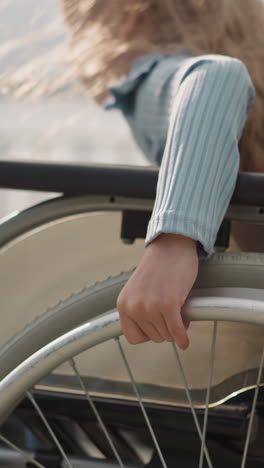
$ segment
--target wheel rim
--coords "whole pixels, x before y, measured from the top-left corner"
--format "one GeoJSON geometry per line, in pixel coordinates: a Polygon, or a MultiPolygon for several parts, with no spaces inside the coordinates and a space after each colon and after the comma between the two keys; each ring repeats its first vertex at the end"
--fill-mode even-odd
{"type": "MultiPolygon", "coordinates": [[[[40,378],[64,360],[70,358],[75,354],[88,347],[93,346],[110,338],[116,338],[121,334],[117,313],[113,312],[97,319],[70,332],[45,347],[21,365],[2,381],[0,386],[2,415],[7,414],[7,407],[11,408],[16,401],[40,378]]],[[[253,300],[257,293],[251,290],[243,293],[248,296],[239,299],[234,297],[234,292],[229,291],[229,297],[203,297],[193,297],[190,315],[190,320],[212,320],[214,323],[211,348],[207,391],[203,426],[199,425],[195,417],[195,411],[190,398],[190,406],[194,419],[194,423],[201,439],[201,445],[199,461],[199,467],[203,467],[206,459],[208,466],[213,466],[206,444],[207,420],[209,408],[211,386],[214,364],[214,358],[217,330],[217,324],[219,320],[243,321],[251,323],[252,321],[260,325],[264,325],[264,306],[263,293],[259,295],[258,300],[253,300]],[[256,314],[252,319],[251,312],[254,307],[256,314]]],[[[262,351],[261,355],[252,408],[249,418],[248,430],[246,438],[240,466],[245,467],[253,423],[256,403],[261,380],[264,355],[262,351]]],[[[118,340],[117,342],[133,386],[134,384],[133,374],[118,340]]],[[[160,460],[161,466],[167,466],[156,439],[152,433],[152,439],[160,460]]],[[[150,420],[145,417],[143,408],[143,415],[151,433],[152,430],[150,420]]],[[[173,346],[178,365],[181,365],[177,350],[175,346],[173,346]]],[[[136,389],[137,399],[141,405],[141,398],[136,389]]],[[[122,461],[116,456],[117,463],[123,467],[122,461]]],[[[76,367],[73,360],[73,367],[76,367]]],[[[188,393],[188,386],[185,387],[188,393]]],[[[77,379],[79,374],[77,370],[77,379]]]]}

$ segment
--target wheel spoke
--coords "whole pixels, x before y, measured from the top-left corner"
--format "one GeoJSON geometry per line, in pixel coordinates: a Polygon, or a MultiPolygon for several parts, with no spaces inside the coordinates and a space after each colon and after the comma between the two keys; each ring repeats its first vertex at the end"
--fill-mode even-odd
{"type": "Polygon", "coordinates": [[[264,358],[264,346],[263,348],[260,363],[259,368],[256,385],[250,416],[247,433],[242,459],[241,468],[245,468],[246,461],[248,450],[251,434],[253,423],[256,405],[259,391],[262,374],[263,370],[264,358]]]}
{"type": "Polygon", "coordinates": [[[32,394],[29,392],[27,392],[27,396],[29,400],[30,400],[36,411],[40,417],[47,429],[49,433],[56,445],[64,460],[68,467],[69,468],[73,468],[63,448],[60,443],[46,418],[44,414],[40,408],[32,394]]]}
{"type": "Polygon", "coordinates": [[[35,466],[39,468],[45,468],[43,465],[38,462],[32,457],[25,452],[16,445],[10,441],[0,434],[0,440],[8,446],[17,452],[23,457],[25,461],[30,463],[35,466]]]}
{"type": "MultiPolygon", "coordinates": [[[[187,399],[190,406],[191,411],[197,431],[201,441],[202,442],[203,437],[200,425],[195,411],[192,399],[184,370],[179,354],[179,353],[175,344],[176,343],[172,343],[172,345],[177,363],[184,383],[184,386],[187,399]]],[[[205,456],[208,463],[209,468],[213,468],[213,467],[207,447],[206,448],[206,444],[204,447],[205,456]]]]}
{"type": "Polygon", "coordinates": [[[208,418],[208,412],[210,400],[210,396],[214,369],[215,357],[216,344],[217,328],[218,324],[215,320],[214,324],[211,348],[210,361],[208,376],[208,381],[206,397],[206,402],[205,409],[203,426],[203,430],[200,455],[199,468],[203,468],[204,450],[206,439],[207,426],[208,418]]]}
{"type": "Polygon", "coordinates": [[[115,339],[118,345],[119,350],[123,361],[127,370],[128,374],[130,378],[133,389],[137,397],[139,405],[143,414],[144,418],[149,430],[151,437],[156,449],[160,459],[163,468],[167,468],[167,466],[160,447],[156,437],[150,421],[146,411],[141,397],[138,390],[135,380],[133,376],[132,371],[127,359],[119,338],[115,338],[115,339]]]}
{"type": "Polygon", "coordinates": [[[75,373],[76,377],[83,392],[92,409],[101,428],[112,450],[120,467],[124,468],[124,465],[112,440],[110,435],[92,399],[85,385],[74,360],[75,359],[71,359],[69,362],[72,368],[75,373]]]}

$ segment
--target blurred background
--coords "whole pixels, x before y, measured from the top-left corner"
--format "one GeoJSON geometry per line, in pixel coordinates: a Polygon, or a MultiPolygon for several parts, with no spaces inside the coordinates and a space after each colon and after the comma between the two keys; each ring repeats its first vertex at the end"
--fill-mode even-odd
{"type": "MultiPolygon", "coordinates": [[[[0,159],[31,159],[45,161],[71,161],[119,164],[146,165],[146,161],[132,140],[128,127],[117,111],[105,111],[87,97],[83,88],[72,76],[72,71],[66,63],[67,31],[64,27],[62,14],[60,8],[60,0],[1,0],[0,5],[0,159]]],[[[47,194],[0,190],[0,218],[46,198],[47,194]]]]}

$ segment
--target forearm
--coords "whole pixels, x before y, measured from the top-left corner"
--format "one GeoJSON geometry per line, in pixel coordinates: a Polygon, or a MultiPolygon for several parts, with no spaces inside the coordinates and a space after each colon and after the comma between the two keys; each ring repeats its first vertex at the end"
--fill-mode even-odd
{"type": "Polygon", "coordinates": [[[239,61],[219,56],[206,56],[192,59],[187,67],[181,71],[181,83],[174,99],[166,145],[160,170],[156,199],[146,239],[146,246],[161,233],[178,233],[201,242],[207,253],[212,251],[218,230],[232,196],[239,166],[239,155],[238,144],[253,96],[253,87],[246,70],[239,61]]]}

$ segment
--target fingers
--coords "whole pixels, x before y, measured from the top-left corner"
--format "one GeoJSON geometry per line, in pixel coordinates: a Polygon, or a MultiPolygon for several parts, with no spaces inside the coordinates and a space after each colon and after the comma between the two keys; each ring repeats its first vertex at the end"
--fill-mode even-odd
{"type": "Polygon", "coordinates": [[[127,316],[120,314],[120,318],[121,326],[123,333],[125,336],[128,342],[132,344],[138,344],[149,341],[150,339],[140,328],[134,321],[127,316]]]}
{"type": "Polygon", "coordinates": [[[180,349],[184,350],[188,349],[189,344],[189,340],[186,329],[187,330],[189,326],[189,322],[184,323],[182,317],[181,312],[181,308],[174,306],[174,310],[172,312],[172,308],[164,310],[164,318],[166,322],[169,331],[174,340],[177,344],[180,349]]]}
{"type": "Polygon", "coordinates": [[[183,318],[183,323],[186,330],[188,330],[191,322],[190,321],[189,319],[190,315],[190,306],[188,302],[189,301],[185,302],[181,309],[181,314],[183,318]]]}
{"type": "Polygon", "coordinates": [[[189,345],[189,341],[186,330],[190,324],[183,322],[181,315],[181,309],[176,307],[173,303],[169,305],[155,304],[146,307],[146,305],[123,301],[119,299],[117,305],[120,316],[122,330],[129,343],[134,344],[142,343],[150,340],[159,343],[164,342],[162,341],[176,342],[181,349],[186,349],[189,345]]]}
{"type": "Polygon", "coordinates": [[[139,308],[135,314],[135,308],[125,310],[123,306],[122,309],[119,304],[118,309],[120,315],[121,327],[124,334],[129,343],[133,344],[137,344],[145,342],[150,340],[159,343],[163,342],[164,338],[157,328],[152,322],[148,320],[144,320],[142,316],[142,308],[141,311],[141,316],[138,314],[139,308]]]}
{"type": "MultiPolygon", "coordinates": [[[[162,314],[162,308],[159,307],[156,311],[156,314],[154,311],[154,306],[151,311],[147,314],[148,319],[143,322],[142,323],[142,327],[145,332],[148,336],[150,336],[147,332],[149,326],[155,324],[154,326],[160,337],[160,341],[158,342],[167,341],[171,342],[175,341],[173,337],[168,330],[166,322],[162,314]]],[[[152,339],[154,342],[153,338],[152,339]]]]}
{"type": "Polygon", "coordinates": [[[164,337],[163,336],[160,332],[157,327],[157,325],[154,321],[155,324],[151,323],[151,321],[142,320],[140,323],[140,326],[144,333],[148,336],[150,340],[156,342],[156,343],[160,343],[164,341],[164,337]]]}

